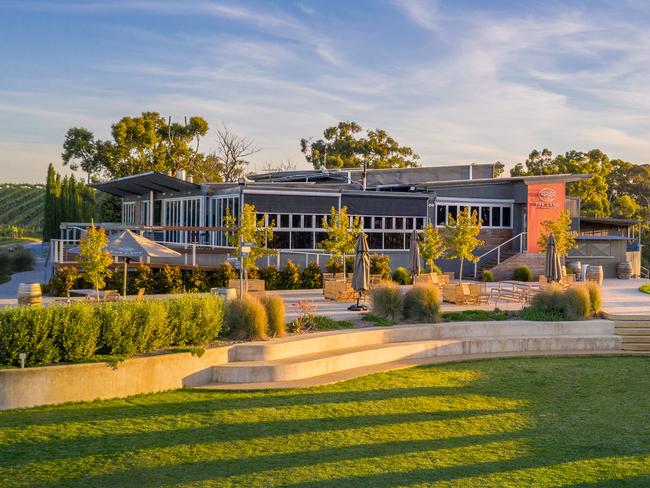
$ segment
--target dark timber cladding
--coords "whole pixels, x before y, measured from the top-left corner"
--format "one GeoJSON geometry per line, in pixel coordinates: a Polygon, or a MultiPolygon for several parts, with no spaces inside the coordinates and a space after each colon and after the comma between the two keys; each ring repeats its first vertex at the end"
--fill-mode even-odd
{"type": "Polygon", "coordinates": [[[283,193],[261,193],[245,190],[244,195],[244,199],[245,203],[254,205],[258,212],[283,213],[329,213],[331,208],[338,209],[338,194],[326,195],[328,194],[314,195],[303,194],[294,191],[289,194],[283,193]]]}
{"type": "Polygon", "coordinates": [[[426,217],[428,197],[424,195],[401,195],[394,193],[378,193],[376,196],[369,192],[361,193],[343,193],[341,199],[341,205],[347,207],[348,214],[353,215],[378,215],[393,216],[416,217],[426,217]]]}

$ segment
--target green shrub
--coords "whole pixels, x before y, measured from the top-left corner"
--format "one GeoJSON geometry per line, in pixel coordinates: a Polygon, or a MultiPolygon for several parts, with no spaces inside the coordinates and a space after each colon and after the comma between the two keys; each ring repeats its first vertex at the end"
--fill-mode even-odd
{"type": "Polygon", "coordinates": [[[265,282],[265,290],[276,290],[281,289],[281,278],[280,273],[275,266],[268,266],[270,267],[262,268],[259,272],[259,278],[265,282]]]}
{"type": "Polygon", "coordinates": [[[330,273],[336,274],[344,272],[343,271],[343,266],[341,260],[333,257],[331,257],[327,262],[325,267],[327,272],[330,273]]]}
{"type": "Polygon", "coordinates": [[[399,284],[403,285],[407,285],[411,283],[411,277],[409,271],[403,267],[398,267],[393,273],[392,277],[393,281],[397,282],[399,284]]]}
{"type": "Polygon", "coordinates": [[[304,289],[317,289],[323,287],[323,275],[320,268],[316,263],[312,262],[302,270],[301,275],[301,287],[304,289]]]}
{"type": "Polygon", "coordinates": [[[547,310],[534,307],[525,307],[521,312],[521,317],[523,320],[538,321],[559,321],[566,320],[566,316],[565,316],[563,311],[555,309],[551,309],[547,310]]]}
{"type": "Polygon", "coordinates": [[[517,281],[522,281],[527,282],[532,281],[533,277],[532,272],[528,266],[521,266],[514,269],[514,279],[517,281]]]}
{"type": "Polygon", "coordinates": [[[229,281],[239,278],[239,274],[237,270],[228,262],[224,262],[218,267],[211,277],[211,283],[210,283],[212,287],[223,288],[228,287],[229,281]]]}
{"type": "Polygon", "coordinates": [[[233,338],[247,340],[264,340],[268,339],[268,318],[264,306],[254,297],[248,295],[242,300],[233,300],[229,302],[226,308],[225,321],[225,328],[233,338]]]}
{"type": "Polygon", "coordinates": [[[491,270],[483,270],[481,273],[481,281],[486,282],[493,282],[494,280],[494,276],[491,270]]]}
{"type": "Polygon", "coordinates": [[[140,264],[132,280],[134,288],[137,290],[143,288],[147,294],[151,294],[155,292],[155,286],[154,275],[151,268],[144,264],[140,264]]]}
{"type": "Polygon", "coordinates": [[[178,266],[172,267],[168,265],[164,265],[157,275],[158,280],[158,284],[157,288],[163,293],[170,294],[177,294],[183,292],[183,279],[181,270],[178,266]]]}
{"type": "Polygon", "coordinates": [[[122,355],[129,356],[139,352],[136,343],[137,326],[132,316],[132,308],[123,303],[109,303],[101,305],[96,305],[96,315],[100,323],[100,330],[99,353],[109,355],[122,355]]]}
{"type": "Polygon", "coordinates": [[[59,268],[58,268],[48,283],[48,292],[52,295],[61,297],[62,296],[69,296],[69,290],[73,289],[79,278],[79,274],[75,266],[64,266],[59,268]]]}
{"type": "MultiPolygon", "coordinates": [[[[121,294],[123,293],[123,286],[124,276],[122,264],[114,269],[111,276],[106,280],[106,285],[105,289],[109,289],[116,290],[121,294]]],[[[134,294],[137,290],[135,286],[133,277],[134,273],[129,271],[127,274],[127,294],[134,294]]]]}
{"type": "Polygon", "coordinates": [[[590,298],[591,308],[592,313],[596,314],[600,312],[602,307],[602,294],[600,286],[595,283],[591,282],[587,282],[584,286],[586,287],[590,298]]]}
{"type": "Polygon", "coordinates": [[[77,361],[90,358],[97,352],[101,326],[96,313],[95,306],[82,303],[74,303],[65,305],[53,305],[50,316],[52,329],[57,333],[56,344],[60,351],[61,359],[65,361],[77,361]]]}
{"type": "Polygon", "coordinates": [[[281,288],[287,290],[298,289],[300,288],[301,278],[300,270],[297,264],[295,264],[292,260],[288,260],[285,268],[281,271],[280,276],[281,288]]]}
{"type": "Polygon", "coordinates": [[[407,319],[419,322],[440,322],[440,305],[441,301],[438,289],[432,286],[413,286],[405,295],[403,301],[404,315],[407,319]]]}
{"type": "Polygon", "coordinates": [[[591,316],[591,304],[589,292],[586,287],[580,286],[569,288],[562,293],[562,300],[564,312],[568,320],[585,320],[591,316]]]}
{"type": "Polygon", "coordinates": [[[136,329],[134,337],[135,349],[139,352],[145,352],[157,350],[169,346],[175,342],[175,333],[168,319],[167,306],[166,302],[157,300],[148,301],[132,302],[127,305],[131,310],[130,316],[136,329]]]}
{"type": "Polygon", "coordinates": [[[188,295],[172,300],[166,301],[167,307],[167,321],[172,329],[175,345],[201,345],[216,340],[221,332],[224,319],[224,306],[223,301],[220,297],[211,295],[205,296],[196,296],[188,295]]]}
{"type": "Polygon", "coordinates": [[[639,291],[643,293],[650,294],[650,284],[646,284],[639,287],[639,291]]]}
{"type": "Polygon", "coordinates": [[[346,274],[349,274],[354,272],[354,257],[352,256],[347,256],[345,259],[345,268],[346,274]]]}
{"type": "Polygon", "coordinates": [[[20,365],[19,353],[27,353],[25,364],[29,366],[55,362],[61,360],[61,353],[56,344],[56,336],[58,331],[55,329],[50,317],[54,307],[18,307],[0,311],[0,363],[4,365],[11,365],[16,366],[20,365]]]}
{"type": "Polygon", "coordinates": [[[432,264],[431,267],[431,272],[434,273],[439,274],[443,274],[443,273],[440,267],[435,264],[432,264]]]}
{"type": "Polygon", "coordinates": [[[338,321],[326,316],[315,316],[314,319],[315,326],[314,328],[319,331],[335,330],[342,329],[348,329],[356,327],[353,322],[347,321],[338,321]]]}
{"type": "Polygon", "coordinates": [[[11,259],[8,253],[6,252],[0,252],[0,275],[7,275],[11,273],[12,269],[12,264],[11,259]]]}
{"type": "Polygon", "coordinates": [[[20,272],[29,271],[33,269],[35,259],[33,253],[27,249],[20,247],[15,251],[11,257],[11,264],[13,272],[20,272]]]}
{"type": "Polygon", "coordinates": [[[260,299],[265,309],[268,321],[268,334],[272,337],[283,337],[286,333],[286,326],[285,317],[286,313],[284,301],[279,295],[265,295],[260,299]]]}
{"type": "Polygon", "coordinates": [[[209,288],[208,280],[206,275],[203,271],[196,267],[190,272],[183,273],[184,288],[187,292],[196,293],[201,293],[208,292],[210,287],[209,288]]]}
{"type": "Polygon", "coordinates": [[[390,262],[390,256],[386,255],[380,255],[376,253],[370,255],[370,274],[381,275],[383,280],[390,280],[392,276],[392,271],[389,264],[390,262]]]}
{"type": "Polygon", "coordinates": [[[495,309],[494,311],[484,310],[468,310],[449,312],[443,312],[442,315],[443,320],[448,321],[498,321],[507,320],[508,317],[505,312],[495,309]]]}
{"type": "Polygon", "coordinates": [[[402,318],[403,308],[403,298],[399,288],[394,282],[384,282],[370,291],[373,314],[377,316],[393,322],[397,322],[402,318]]]}

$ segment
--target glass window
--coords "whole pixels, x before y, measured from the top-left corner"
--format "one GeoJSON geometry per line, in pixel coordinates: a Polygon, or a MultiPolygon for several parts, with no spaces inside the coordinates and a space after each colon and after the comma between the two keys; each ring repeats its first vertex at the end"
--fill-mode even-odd
{"type": "Polygon", "coordinates": [[[491,225],[490,216],[490,207],[481,207],[481,213],[480,218],[482,221],[483,226],[489,226],[491,225]]]}
{"type": "Polygon", "coordinates": [[[464,212],[468,213],[470,215],[469,213],[470,211],[468,206],[461,206],[459,212],[464,212]]]}
{"type": "Polygon", "coordinates": [[[327,233],[325,232],[315,232],[315,248],[318,248],[320,243],[326,239],[327,239],[327,233]]]}
{"type": "Polygon", "coordinates": [[[368,234],[367,232],[368,240],[368,244],[370,249],[381,249],[383,248],[382,237],[382,233],[378,232],[369,232],[368,234]]]}
{"type": "Polygon", "coordinates": [[[453,218],[455,221],[457,218],[457,206],[453,205],[454,206],[450,205],[449,207],[448,205],[448,214],[449,218],[453,218]]]}
{"type": "Polygon", "coordinates": [[[290,245],[290,232],[282,231],[284,232],[274,232],[272,241],[269,245],[270,248],[277,249],[289,249],[290,245]]]}
{"type": "Polygon", "coordinates": [[[404,219],[405,221],[405,229],[410,230],[414,229],[413,228],[413,223],[414,219],[410,217],[404,219]]]}
{"type": "Polygon", "coordinates": [[[385,220],[385,228],[388,229],[393,229],[394,227],[394,221],[392,217],[385,217],[384,222],[385,220]]]}
{"type": "Polygon", "coordinates": [[[509,227],[512,225],[511,220],[511,207],[503,207],[502,218],[502,225],[505,227],[509,227]]]}
{"type": "Polygon", "coordinates": [[[311,215],[304,215],[303,219],[304,221],[304,225],[303,223],[304,228],[312,228],[313,226],[313,216],[311,215]]]}
{"type": "Polygon", "coordinates": [[[424,225],[424,218],[416,218],[415,221],[416,225],[416,229],[419,230],[423,229],[424,225]]]}
{"type": "Polygon", "coordinates": [[[264,219],[265,221],[265,215],[262,213],[258,213],[257,212],[256,217],[257,222],[262,221],[264,222],[265,225],[264,219]]]}
{"type": "Polygon", "coordinates": [[[287,214],[281,214],[279,215],[280,219],[280,224],[279,226],[283,228],[288,228],[289,226],[289,217],[291,217],[287,214]]]}
{"type": "Polygon", "coordinates": [[[377,229],[382,229],[383,227],[383,218],[381,217],[374,217],[374,228],[377,229]]]}
{"type": "Polygon", "coordinates": [[[302,215],[292,215],[292,227],[295,228],[300,228],[302,227],[301,220],[302,215]]]}
{"type": "Polygon", "coordinates": [[[384,233],[384,249],[404,249],[404,233],[384,233]]]}
{"type": "Polygon", "coordinates": [[[473,215],[475,212],[478,219],[479,217],[480,219],[480,208],[477,206],[472,206],[470,215],[473,215]]]}
{"type": "Polygon", "coordinates": [[[363,218],[363,225],[364,229],[371,229],[372,227],[372,217],[366,216],[364,217],[363,218]]]}
{"type": "Polygon", "coordinates": [[[313,232],[292,232],[291,241],[291,245],[293,249],[314,249],[313,232]]]}
{"type": "Polygon", "coordinates": [[[501,207],[492,207],[492,226],[495,227],[500,227],[501,225],[501,207]]]}
{"type": "Polygon", "coordinates": [[[446,218],[447,208],[445,205],[437,205],[436,214],[436,225],[440,226],[444,226],[446,222],[446,218]]]}
{"type": "Polygon", "coordinates": [[[399,230],[403,230],[404,228],[404,218],[400,217],[395,217],[395,229],[399,230]]]}

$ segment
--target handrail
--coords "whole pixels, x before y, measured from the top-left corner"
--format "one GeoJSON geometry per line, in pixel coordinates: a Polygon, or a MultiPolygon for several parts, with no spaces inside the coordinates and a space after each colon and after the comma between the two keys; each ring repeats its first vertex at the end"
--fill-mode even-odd
{"type": "Polygon", "coordinates": [[[640,277],[642,278],[649,279],[650,277],[650,270],[647,268],[643,266],[640,266],[640,277]]]}
{"type": "Polygon", "coordinates": [[[497,246],[478,256],[478,260],[474,264],[474,278],[477,278],[478,274],[478,265],[481,259],[491,253],[497,250],[497,266],[501,261],[501,248],[505,245],[515,240],[515,239],[519,239],[519,249],[521,253],[523,250],[523,242],[524,238],[527,234],[527,232],[522,232],[518,234],[503,242],[497,246]]]}

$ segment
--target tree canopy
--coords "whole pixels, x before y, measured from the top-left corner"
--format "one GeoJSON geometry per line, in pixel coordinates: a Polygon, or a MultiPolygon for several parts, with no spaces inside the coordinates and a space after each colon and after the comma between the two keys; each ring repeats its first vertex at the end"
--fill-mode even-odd
{"type": "Polygon", "coordinates": [[[199,116],[193,116],[181,123],[166,119],[156,112],[144,112],[139,116],[125,116],[111,127],[111,140],[97,140],[92,132],[82,127],[73,127],[67,131],[63,147],[62,159],[64,164],[75,170],[81,169],[87,174],[88,182],[103,176],[116,178],[149,171],[173,171],[186,170],[200,181],[232,181],[242,174],[248,162],[246,158],[259,150],[251,139],[236,135],[225,126],[217,131],[217,152],[206,154],[201,151],[201,143],[208,133],[209,127],[207,121],[199,116]]]}
{"type": "Polygon", "coordinates": [[[418,167],[419,156],[410,147],[402,146],[384,130],[380,129],[366,131],[365,136],[361,135],[363,130],[359,124],[353,121],[344,121],[335,126],[326,128],[323,133],[323,138],[315,141],[303,138],[300,142],[301,150],[305,155],[306,160],[312,164],[316,169],[327,168],[358,168],[366,164],[368,169],[418,167]]]}

